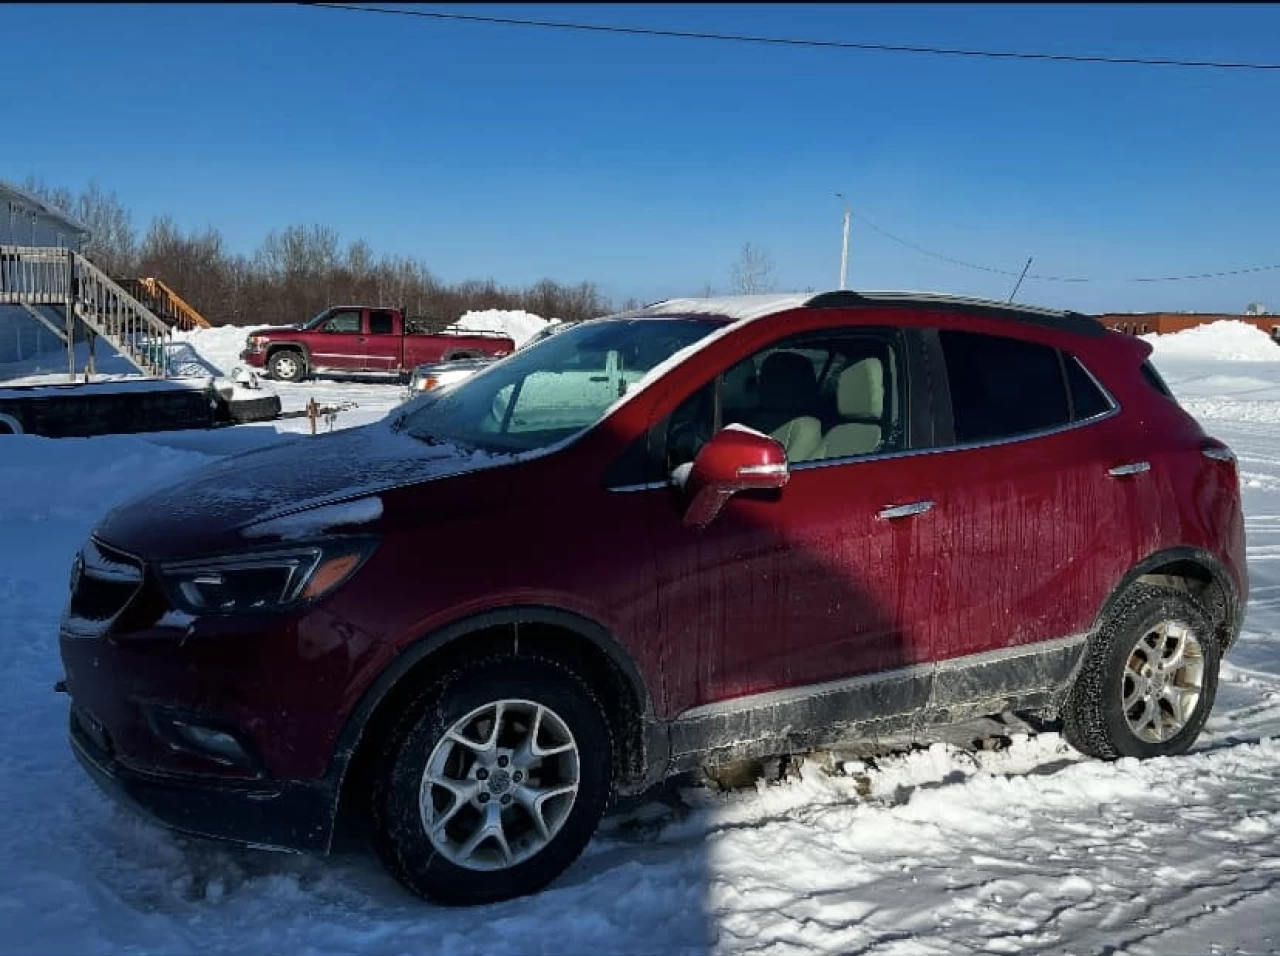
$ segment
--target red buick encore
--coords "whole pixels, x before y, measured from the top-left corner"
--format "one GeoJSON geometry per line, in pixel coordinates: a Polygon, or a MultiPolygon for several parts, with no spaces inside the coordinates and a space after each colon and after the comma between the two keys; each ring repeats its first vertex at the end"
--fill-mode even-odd
{"type": "Polygon", "coordinates": [[[1235,456],[1181,409],[1147,359],[1151,347],[1078,314],[928,295],[838,293],[673,301],[579,325],[405,406],[383,422],[229,458],[108,513],[76,558],[60,637],[74,753],[102,787],[164,824],[188,833],[303,851],[328,852],[339,822],[360,814],[382,860],[410,890],[447,904],[494,901],[536,891],[572,865],[615,796],[639,793],[668,775],[737,760],[872,742],[921,742],[982,715],[1014,714],[1060,728],[1075,748],[1101,759],[1181,754],[1197,739],[1213,703],[1221,658],[1237,637],[1248,590],[1235,456]]]}

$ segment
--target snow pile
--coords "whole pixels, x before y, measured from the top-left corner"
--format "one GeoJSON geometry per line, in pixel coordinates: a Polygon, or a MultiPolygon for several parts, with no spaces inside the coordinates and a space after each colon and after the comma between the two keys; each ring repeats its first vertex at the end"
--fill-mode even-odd
{"type": "Polygon", "coordinates": [[[266,326],[231,326],[227,325],[187,331],[177,330],[172,334],[172,343],[178,343],[170,347],[170,365],[175,374],[182,374],[182,368],[203,369],[199,374],[229,375],[234,368],[243,365],[239,357],[248,335],[254,330],[266,326]]]}
{"type": "Polygon", "coordinates": [[[1141,337],[1155,348],[1155,358],[1186,358],[1237,361],[1257,361],[1280,362],[1280,346],[1259,328],[1238,320],[1222,320],[1170,334],[1150,334],[1141,337]]]}
{"type": "Polygon", "coordinates": [[[466,312],[457,324],[460,328],[474,330],[483,330],[503,332],[511,337],[518,348],[548,324],[548,320],[538,315],[520,310],[503,310],[491,309],[466,312]]]}
{"type": "Polygon", "coordinates": [[[11,551],[0,551],[0,569],[6,559],[41,554],[48,542],[40,539],[60,522],[72,522],[78,536],[115,504],[215,459],[220,453],[163,447],[139,436],[125,435],[56,439],[33,436],[5,436],[0,464],[0,529],[0,541],[17,546],[11,551]]]}

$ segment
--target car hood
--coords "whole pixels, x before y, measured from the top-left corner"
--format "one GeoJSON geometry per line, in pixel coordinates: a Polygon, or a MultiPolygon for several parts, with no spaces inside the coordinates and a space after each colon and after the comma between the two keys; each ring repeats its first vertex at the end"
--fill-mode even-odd
{"type": "Polygon", "coordinates": [[[380,508],[354,506],[346,510],[330,507],[345,502],[354,502],[391,489],[430,480],[456,476],[510,462],[511,457],[464,449],[452,444],[424,442],[391,429],[385,421],[317,437],[283,437],[278,445],[230,457],[186,475],[180,482],[145,493],[115,508],[94,531],[107,544],[151,560],[169,560],[235,550],[278,536],[268,529],[306,526],[296,518],[323,508],[325,515],[339,515],[341,524],[359,524],[378,519],[380,508]],[[270,521],[266,531],[255,526],[270,521]]]}
{"type": "Polygon", "coordinates": [[[302,330],[304,326],[300,324],[294,324],[292,325],[283,325],[266,327],[253,330],[250,334],[255,335],[278,335],[295,333],[302,330]]]}

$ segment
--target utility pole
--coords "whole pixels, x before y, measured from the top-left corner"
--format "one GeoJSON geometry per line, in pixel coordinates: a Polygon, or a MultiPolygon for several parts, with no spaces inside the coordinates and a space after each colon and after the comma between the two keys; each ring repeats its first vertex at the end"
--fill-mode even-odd
{"type": "Polygon", "coordinates": [[[844,205],[842,245],[839,288],[843,290],[847,289],[848,244],[851,212],[848,202],[842,193],[836,192],[836,196],[841,199],[844,205]]]}

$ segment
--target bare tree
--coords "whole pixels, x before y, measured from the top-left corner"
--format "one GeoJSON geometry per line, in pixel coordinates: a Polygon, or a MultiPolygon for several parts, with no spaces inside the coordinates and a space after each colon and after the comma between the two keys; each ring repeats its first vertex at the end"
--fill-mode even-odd
{"type": "Polygon", "coordinates": [[[737,294],[753,294],[772,291],[774,284],[774,275],[772,259],[767,250],[747,242],[742,248],[739,258],[732,268],[731,279],[731,286],[737,294]]]}
{"type": "Polygon", "coordinates": [[[136,269],[137,239],[130,215],[114,192],[106,194],[95,182],[91,182],[86,190],[77,196],[65,187],[52,188],[30,175],[22,186],[26,191],[78,220],[90,230],[90,238],[83,252],[110,275],[123,276],[136,269]]]}
{"type": "Polygon", "coordinates": [[[117,279],[152,275],[171,285],[212,323],[241,325],[301,321],[330,304],[353,303],[406,308],[411,315],[453,322],[468,310],[523,309],[566,320],[592,318],[609,312],[609,303],[592,281],[568,284],[546,279],[526,288],[504,287],[491,278],[445,283],[433,275],[426,263],[403,256],[377,256],[362,239],[342,246],[335,230],[322,225],[295,225],[267,234],[253,255],[231,254],[217,229],[184,231],[169,215],[155,218],[140,241],[128,211],[113,193],[106,193],[93,183],[80,195],[29,177],[23,188],[84,222],[93,231],[87,254],[117,279]]]}

